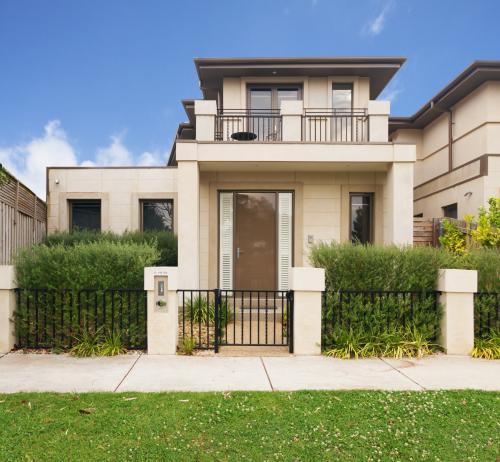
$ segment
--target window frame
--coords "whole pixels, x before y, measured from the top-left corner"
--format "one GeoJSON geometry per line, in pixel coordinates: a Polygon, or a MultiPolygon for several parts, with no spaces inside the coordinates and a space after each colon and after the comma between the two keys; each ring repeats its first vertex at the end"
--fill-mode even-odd
{"type": "Polygon", "coordinates": [[[102,232],[102,199],[95,199],[67,199],[68,205],[68,224],[69,232],[71,233],[75,231],[73,227],[73,209],[75,204],[90,203],[94,203],[95,205],[99,205],[99,229],[90,229],[86,228],[85,230],[102,232]]]}
{"type": "Polygon", "coordinates": [[[348,233],[349,242],[353,243],[352,234],[352,196],[366,196],[370,197],[370,214],[369,218],[370,222],[370,234],[368,242],[362,243],[363,245],[370,244],[374,244],[375,228],[374,214],[375,204],[375,193],[371,192],[349,192],[349,198],[348,202],[349,210],[349,235],[348,233]]]}
{"type": "MultiPolygon", "coordinates": [[[[163,230],[163,232],[170,232],[175,233],[175,203],[174,198],[140,198],[139,201],[139,228],[140,232],[145,232],[144,227],[144,204],[148,202],[172,202],[172,215],[171,213],[172,222],[171,231],[163,230]]],[[[148,231],[150,230],[145,230],[148,231]]]]}
{"type": "Polygon", "coordinates": [[[278,90],[297,90],[298,94],[297,101],[303,100],[303,83],[273,83],[269,84],[261,83],[254,84],[248,83],[246,90],[246,107],[248,111],[252,111],[251,104],[251,91],[255,89],[256,90],[271,90],[271,112],[280,111],[281,107],[277,107],[278,99],[278,90]]]}

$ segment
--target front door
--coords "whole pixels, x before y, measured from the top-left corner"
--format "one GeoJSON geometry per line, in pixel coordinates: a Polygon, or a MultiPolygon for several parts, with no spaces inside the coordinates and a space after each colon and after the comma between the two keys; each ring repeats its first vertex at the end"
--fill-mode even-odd
{"type": "Polygon", "coordinates": [[[234,269],[234,290],[255,290],[272,289],[277,288],[277,194],[273,192],[236,192],[235,196],[234,269]]]}

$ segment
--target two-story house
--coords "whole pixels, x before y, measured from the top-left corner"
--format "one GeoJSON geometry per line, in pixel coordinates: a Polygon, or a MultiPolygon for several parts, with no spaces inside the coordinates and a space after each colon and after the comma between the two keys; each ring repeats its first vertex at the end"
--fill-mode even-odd
{"type": "Polygon", "coordinates": [[[182,101],[189,121],[179,125],[168,163],[166,167],[82,168],[48,168],[47,176],[48,232],[85,228],[117,231],[156,229],[172,230],[178,235],[179,285],[185,288],[287,289],[290,266],[307,266],[310,246],[321,241],[346,241],[405,244],[412,244],[413,188],[416,141],[389,141],[389,102],[376,99],[404,62],[404,58],[373,58],[286,58],[194,59],[204,99],[182,101]]]}
{"type": "Polygon", "coordinates": [[[478,206],[485,206],[490,197],[500,197],[500,61],[475,61],[411,117],[391,117],[389,123],[391,141],[416,144],[417,150],[417,159],[415,167],[414,216],[431,217],[446,217],[462,219],[465,214],[477,214],[478,206]]]}

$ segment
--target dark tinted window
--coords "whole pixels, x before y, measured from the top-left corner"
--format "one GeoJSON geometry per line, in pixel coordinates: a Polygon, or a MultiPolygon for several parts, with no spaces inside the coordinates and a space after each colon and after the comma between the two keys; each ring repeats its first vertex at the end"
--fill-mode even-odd
{"type": "Polygon", "coordinates": [[[444,207],[442,207],[444,217],[458,219],[457,203],[455,203],[444,207]]]}
{"type": "Polygon", "coordinates": [[[101,200],[72,200],[70,203],[70,222],[71,230],[88,230],[101,231],[101,200]]]}
{"type": "Polygon", "coordinates": [[[350,211],[351,221],[350,225],[351,241],[355,243],[372,243],[372,231],[373,225],[372,221],[373,211],[373,194],[356,193],[350,194],[350,211]]]}
{"type": "Polygon", "coordinates": [[[173,231],[173,199],[167,199],[165,200],[146,200],[142,201],[142,227],[143,231],[153,230],[158,231],[173,231]]]}

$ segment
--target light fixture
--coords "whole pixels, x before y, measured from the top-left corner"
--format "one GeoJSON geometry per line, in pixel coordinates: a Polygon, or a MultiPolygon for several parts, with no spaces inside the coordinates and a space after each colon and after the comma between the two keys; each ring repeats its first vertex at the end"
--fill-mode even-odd
{"type": "Polygon", "coordinates": [[[469,198],[472,196],[472,192],[470,191],[469,191],[465,193],[464,196],[464,197],[469,198]]]}

